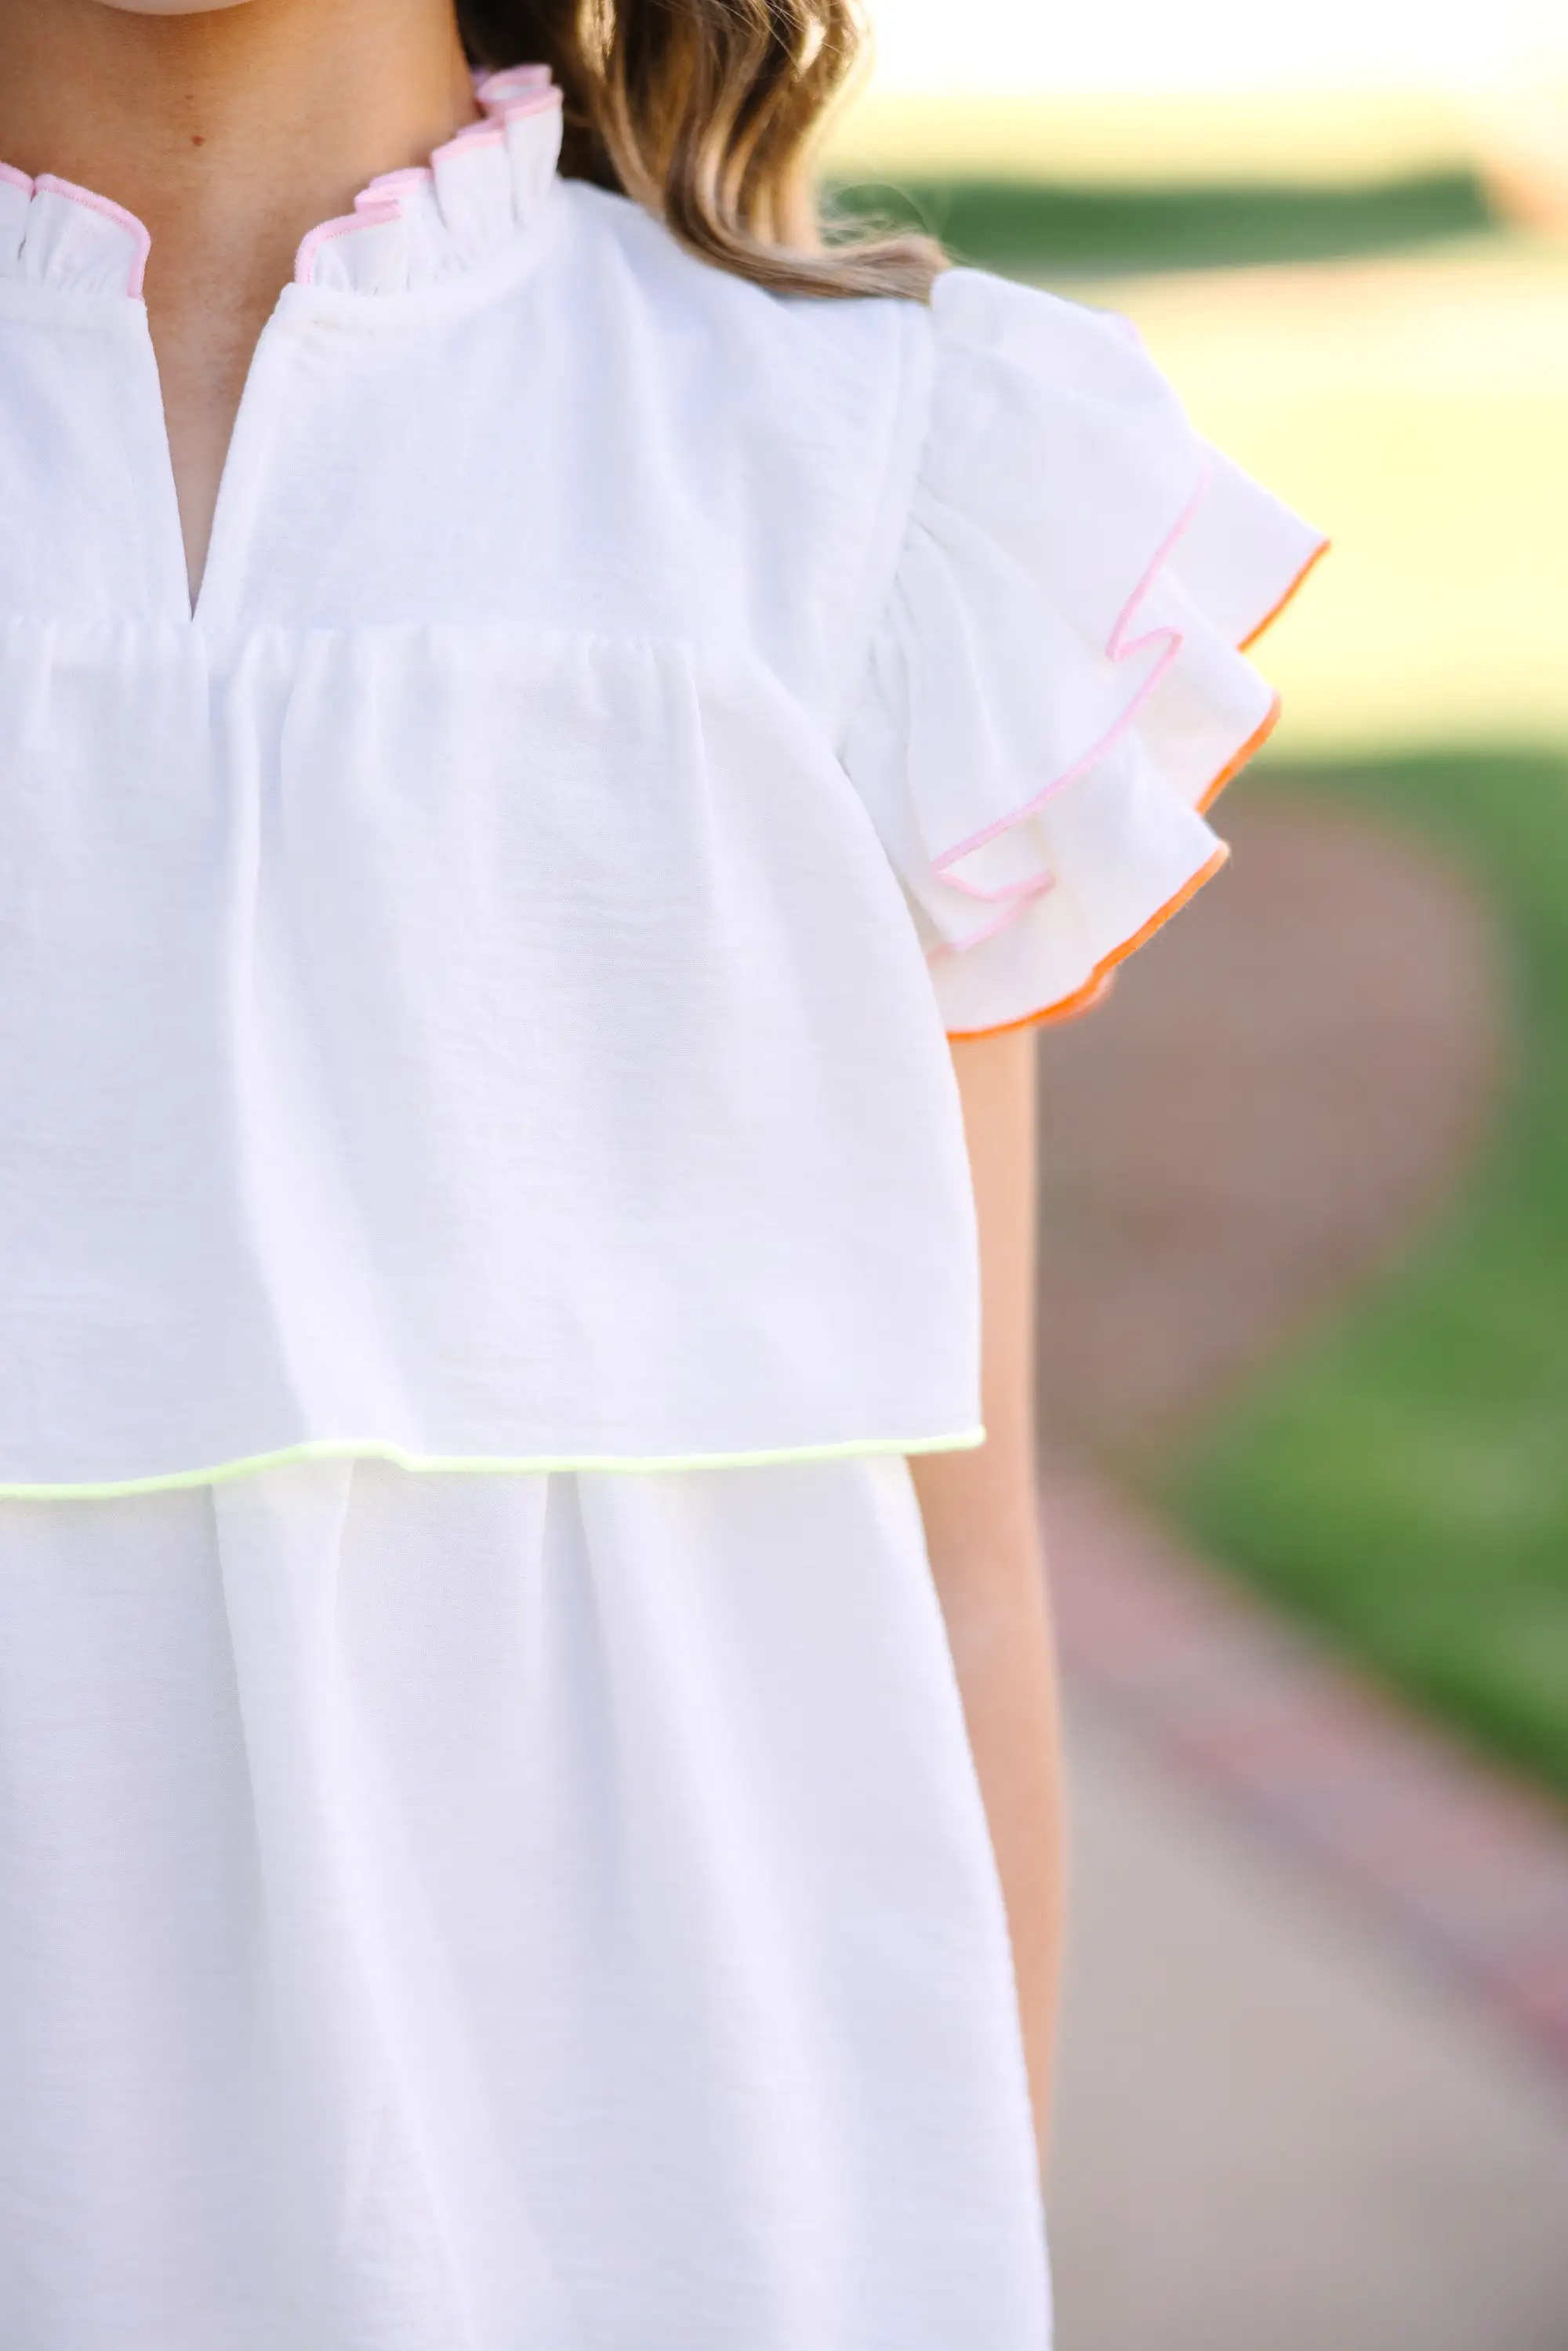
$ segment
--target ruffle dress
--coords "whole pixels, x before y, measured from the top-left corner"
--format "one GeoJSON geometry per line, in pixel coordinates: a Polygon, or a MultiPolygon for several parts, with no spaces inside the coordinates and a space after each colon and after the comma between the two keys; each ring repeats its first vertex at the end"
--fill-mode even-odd
{"type": "Polygon", "coordinates": [[[960,269],[925,305],[781,299],[697,264],[634,205],[556,174],[560,112],[546,75],[525,68],[481,85],[482,121],[313,234],[255,358],[192,611],[131,216],[92,192],[0,169],[0,2340],[9,2351],[1044,2351],[1049,2274],[1005,1917],[906,1457],[980,1440],[973,1215],[946,1040],[1075,1011],[1224,856],[1201,810],[1271,724],[1273,697],[1241,652],[1318,552],[1318,538],[1200,440],[1124,321],[960,269]]]}

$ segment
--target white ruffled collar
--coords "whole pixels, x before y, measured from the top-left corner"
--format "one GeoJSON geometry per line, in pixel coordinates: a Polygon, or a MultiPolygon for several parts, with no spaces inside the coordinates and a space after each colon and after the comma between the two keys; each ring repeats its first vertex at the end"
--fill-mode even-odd
{"type": "MultiPolygon", "coordinates": [[[[479,79],[475,88],[483,116],[433,152],[428,163],[381,175],[360,193],[351,214],[319,225],[302,241],[296,260],[296,283],[359,295],[403,294],[449,280],[507,254],[529,237],[554,184],[561,135],[560,97],[544,66],[522,66],[479,79]]],[[[140,219],[108,198],[47,173],[34,179],[0,162],[0,276],[76,295],[140,297],[152,237],[140,219]]]]}

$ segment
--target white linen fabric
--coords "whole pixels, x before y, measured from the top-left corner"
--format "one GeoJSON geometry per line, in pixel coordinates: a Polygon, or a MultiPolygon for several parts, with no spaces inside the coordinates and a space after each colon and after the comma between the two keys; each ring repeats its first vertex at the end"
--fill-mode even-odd
{"type": "Polygon", "coordinates": [[[1004,1911],[905,1461],[979,1437],[974,1213],[946,1035],[1071,1009],[1221,854],[1197,808],[1266,726],[1270,698],[1238,652],[1313,554],[1315,537],[1204,446],[1120,322],[960,271],[922,305],[783,300],[697,264],[632,204],[556,177],[559,101],[535,68],[482,85],[483,120],[311,235],[254,359],[193,609],[141,280],[146,231],[93,192],[0,168],[0,2344],[38,2351],[1046,2351],[1049,2278],[1004,1911]]]}
{"type": "Polygon", "coordinates": [[[905,1464],[891,1459],[647,1478],[413,1478],[383,1463],[289,1464],[218,1487],[99,1502],[0,1504],[0,2342],[22,2351],[1040,2351],[1050,2334],[1043,2238],[1004,1917],[905,1464]]]}
{"type": "Polygon", "coordinates": [[[979,1426],[973,1214],[944,1029],[1002,1025],[1073,1001],[1218,852],[1193,803],[1260,727],[1269,693],[1236,648],[1311,556],[1315,536],[1199,444],[1165,382],[1118,321],[968,272],[942,279],[934,304],[783,300],[693,260],[633,204],[554,176],[559,107],[538,77],[487,85],[485,120],[313,235],[255,355],[193,613],[140,277],[147,239],[129,214],[61,182],[0,175],[0,1491],[102,1493],[215,1474],[291,1453],[383,1454],[416,1466],[637,1467],[974,1443],[979,1426]]]}

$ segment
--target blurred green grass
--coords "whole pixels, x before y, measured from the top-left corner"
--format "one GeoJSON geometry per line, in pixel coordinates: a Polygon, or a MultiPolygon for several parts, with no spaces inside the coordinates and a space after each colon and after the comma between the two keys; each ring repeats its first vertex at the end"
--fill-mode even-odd
{"type": "Polygon", "coordinates": [[[873,222],[920,227],[939,237],[958,260],[1005,272],[1044,278],[1226,266],[1355,256],[1476,235],[1499,226],[1480,177],[1468,171],[1448,171],[1365,185],[1310,187],[1262,186],[1077,187],[1015,177],[925,177],[840,183],[828,190],[831,214],[846,225],[873,222]]]}
{"type": "Polygon", "coordinates": [[[1568,1793],[1568,755],[1473,752],[1390,759],[1370,767],[1291,770],[1290,784],[1436,834],[1494,895],[1513,958],[1513,1060],[1500,1128],[1460,1208],[1328,1332],[1261,1382],[1170,1470],[1165,1499],[1210,1552],[1347,1645],[1398,1686],[1462,1725],[1486,1745],[1568,1793]]]}

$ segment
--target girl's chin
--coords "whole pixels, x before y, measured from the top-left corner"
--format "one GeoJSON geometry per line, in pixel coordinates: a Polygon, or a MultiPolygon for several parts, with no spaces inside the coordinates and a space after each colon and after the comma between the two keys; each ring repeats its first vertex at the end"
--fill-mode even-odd
{"type": "Polygon", "coordinates": [[[108,7],[118,13],[133,14],[147,16],[169,16],[212,13],[248,5],[250,0],[98,0],[98,5],[108,7]]]}

